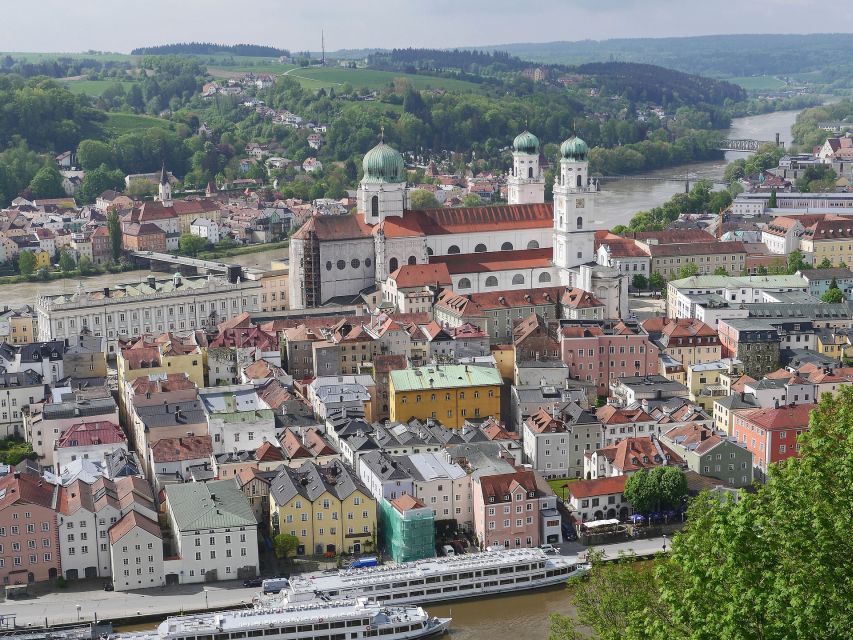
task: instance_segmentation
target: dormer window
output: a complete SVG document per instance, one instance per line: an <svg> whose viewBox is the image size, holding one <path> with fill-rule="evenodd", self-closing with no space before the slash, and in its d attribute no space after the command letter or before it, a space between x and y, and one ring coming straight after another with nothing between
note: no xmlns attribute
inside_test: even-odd
<svg viewBox="0 0 853 640"><path fill-rule="evenodd" d="M495 497L493 496L489 496L488 501L490 503L494 503L495 501Z"/></svg>
<svg viewBox="0 0 853 640"><path fill-rule="evenodd" d="M509 494L505 494L504 496L504 500L507 501L511 501L511 496Z"/></svg>
<svg viewBox="0 0 853 640"><path fill-rule="evenodd" d="M528 493L528 497L530 498L534 498L535 496L535 492L531 491Z"/></svg>

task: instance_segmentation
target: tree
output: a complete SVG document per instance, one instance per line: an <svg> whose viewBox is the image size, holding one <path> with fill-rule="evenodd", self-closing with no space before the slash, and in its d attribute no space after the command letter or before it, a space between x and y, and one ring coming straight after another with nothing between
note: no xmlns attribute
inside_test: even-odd
<svg viewBox="0 0 853 640"><path fill-rule="evenodd" d="M777 199L777 193L774 188L771 192L769 199L767 207L773 209L778 208Z"/></svg>
<svg viewBox="0 0 853 640"><path fill-rule="evenodd" d="M817 266L816 268L819 269L828 269L833 268L833 264L831 260L827 257L824 257L821 261Z"/></svg>
<svg viewBox="0 0 853 640"><path fill-rule="evenodd" d="M98 167L90 171L87 171L80 187L76 194L77 198L84 203L93 203L105 191L109 189L121 189L124 185L124 179L120 170L110 170L104 163Z"/></svg>
<svg viewBox="0 0 853 640"><path fill-rule="evenodd" d="M483 202L480 196L475 193L470 193L462 199L462 205L466 207L473 207L482 206Z"/></svg>
<svg viewBox="0 0 853 640"><path fill-rule="evenodd" d="M678 467L664 466L659 466L649 470L641 470L631 475L626 482L624 493L625 497L638 512L647 513L679 506L687 493L687 483L683 472Z"/></svg>
<svg viewBox="0 0 853 640"><path fill-rule="evenodd" d="M289 534L282 533L274 537L273 542L273 546L274 552L277 558L287 561L290 555L296 551L299 545L299 540L296 536Z"/></svg>
<svg viewBox="0 0 853 640"><path fill-rule="evenodd" d="M33 198L58 198L66 196L62 183L62 176L52 161L48 160L45 164L35 175L29 184L28 188L31 193Z"/></svg>
<svg viewBox="0 0 853 640"><path fill-rule="evenodd" d="M757 275L765 276L769 274L767 267L763 265L759 265L757 272Z"/></svg>
<svg viewBox="0 0 853 640"><path fill-rule="evenodd" d="M788 274L795 274L796 272L812 268L804 260L803 253L799 250L793 250L788 257Z"/></svg>
<svg viewBox="0 0 853 640"><path fill-rule="evenodd" d="M206 248L209 244L208 239L188 233L185 233L180 236L179 243L179 250L185 255L195 257L198 253Z"/></svg>
<svg viewBox="0 0 853 640"><path fill-rule="evenodd" d="M109 234L112 259L114 262L118 262L122 254L122 233L121 224L117 212L113 210L109 214L107 220L107 225Z"/></svg>
<svg viewBox="0 0 853 640"><path fill-rule="evenodd" d="M78 265L78 270L81 276L90 275L95 272L95 267L92 262L92 260L85 255L83 255L79 258Z"/></svg>
<svg viewBox="0 0 853 640"><path fill-rule="evenodd" d="M635 289L640 290L644 290L648 288L649 282L645 275L641 274L635 274L632 279L632 285Z"/></svg>
<svg viewBox="0 0 853 640"><path fill-rule="evenodd" d="M704 640L711 638L767 640L840 638L849 637L850 603L853 599L853 558L849 520L853 511L853 386L842 386L834 395L825 394L811 417L807 430L797 438L801 457L769 465L767 482L733 500L705 491L691 502L686 527L673 538L670 557L657 559L653 578L631 582L633 596L643 594L643 600L630 600L630 609L612 623L624 625L621 637L631 640ZM605 603L611 588L619 589L619 577L602 570L600 582L594 571L588 583L591 593L588 599L572 595L582 616L587 611L586 600ZM576 640L576 627L559 618L552 625L552 640ZM609 637L590 624L603 637Z"/></svg>
<svg viewBox="0 0 853 640"><path fill-rule="evenodd" d="M82 140L78 146L77 151L77 159L78 163L83 170L88 171L94 170L102 165L113 166L115 160L113 152L110 146L103 142L96 140Z"/></svg>
<svg viewBox="0 0 853 640"><path fill-rule="evenodd" d="M436 197L433 193L424 189L413 189L410 194L409 204L411 209L421 209L440 208L441 206Z"/></svg>
<svg viewBox="0 0 853 640"><path fill-rule="evenodd" d="M60 253L59 264L61 271L66 274L73 270L75 266L75 261L71 254L67 251L63 249Z"/></svg>
<svg viewBox="0 0 853 640"><path fill-rule="evenodd" d="M729 274L725 267L719 266L714 271L714 275L721 276L729 276Z"/></svg>
<svg viewBox="0 0 853 640"><path fill-rule="evenodd" d="M667 285L667 282L663 276L657 272L651 274L649 281L649 287L653 290L657 291L661 291L665 289Z"/></svg>
<svg viewBox="0 0 853 640"><path fill-rule="evenodd" d="M833 277L826 292L821 296L821 300L826 303L840 303L845 301L845 296L838 286L836 279Z"/></svg>
<svg viewBox="0 0 853 640"><path fill-rule="evenodd" d="M18 266L20 274L28 277L34 273L36 265L36 259L34 253L28 250L26 250L19 253L18 260Z"/></svg>
<svg viewBox="0 0 853 640"><path fill-rule="evenodd" d="M697 275L699 272L699 266L694 262L690 262L679 269L678 275L678 279L688 278Z"/></svg>

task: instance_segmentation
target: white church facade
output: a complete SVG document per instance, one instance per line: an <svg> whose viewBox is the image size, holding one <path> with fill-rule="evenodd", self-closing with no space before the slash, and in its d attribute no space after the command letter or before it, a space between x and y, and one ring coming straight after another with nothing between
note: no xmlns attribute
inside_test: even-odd
<svg viewBox="0 0 853 640"><path fill-rule="evenodd" d="M513 140L513 168L508 179L508 205L408 210L405 167L401 154L382 142L368 152L363 159L364 176L359 185L356 214L345 216L315 216L292 236L290 247L290 302L293 309L305 308L352 300L361 292L381 284L402 265L446 262L456 292L462 294L560 285L583 287L604 302L611 317L620 317L627 308L627 280L616 271L595 264L593 221L596 189L590 185L586 143L573 136L561 145L560 173L554 187L554 204L544 202L545 180L539 161L539 140L527 130Z"/></svg>

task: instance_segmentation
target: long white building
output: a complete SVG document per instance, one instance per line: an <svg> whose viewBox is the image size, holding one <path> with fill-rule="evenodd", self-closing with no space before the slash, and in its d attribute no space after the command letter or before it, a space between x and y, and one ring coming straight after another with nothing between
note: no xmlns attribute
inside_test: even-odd
<svg viewBox="0 0 853 640"><path fill-rule="evenodd" d="M211 327L242 312L260 311L261 282L257 281L241 281L231 283L221 276L204 276L186 277L177 273L169 279L159 280L151 274L144 281L87 291L81 285L75 293L39 296L36 305L38 320L39 340L63 339L79 335L84 329L97 336L105 336L110 351L115 351L116 340L150 333Z"/></svg>

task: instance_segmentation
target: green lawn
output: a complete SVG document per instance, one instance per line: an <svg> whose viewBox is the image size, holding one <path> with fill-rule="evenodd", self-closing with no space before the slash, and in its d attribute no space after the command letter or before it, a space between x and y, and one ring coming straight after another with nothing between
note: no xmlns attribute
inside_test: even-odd
<svg viewBox="0 0 853 640"><path fill-rule="evenodd" d="M116 136L133 131L137 131L154 127L167 128L171 128L171 124L169 121L150 116L111 112L106 114L108 119L104 125L106 131Z"/></svg>
<svg viewBox="0 0 853 640"><path fill-rule="evenodd" d="M51 52L40 53L38 52L0 52L0 56L4 56L8 55L16 59L25 60L29 62L34 62L46 60L54 60L58 58L85 59L95 59L104 62L132 62L137 58L128 54L112 53L85 53L77 52L73 53Z"/></svg>
<svg viewBox="0 0 853 640"><path fill-rule="evenodd" d="M460 80L391 72L362 69L353 69L340 67L310 68L292 70L288 75L298 80L307 88L313 89L338 87L347 83L355 88L382 89L397 78L407 78L416 89L441 88L448 90L469 91L476 91L480 85Z"/></svg>
<svg viewBox="0 0 853 640"><path fill-rule="evenodd" d="M59 79L71 92L78 94L83 94L94 97L98 97L102 95L107 88L119 82L115 80L77 80ZM121 82L126 92L130 90L131 86L136 83L128 82Z"/></svg>
<svg viewBox="0 0 853 640"><path fill-rule="evenodd" d="M769 75L762 75L760 76L739 77L727 78L728 81L739 85L745 89L754 91L763 90L776 90L786 86L784 82L773 76Z"/></svg>
<svg viewBox="0 0 853 640"><path fill-rule="evenodd" d="M568 497L568 491L563 485L576 481L579 478L560 478L556 479L552 479L546 480L558 498L563 499L564 495Z"/></svg>
<svg viewBox="0 0 853 640"><path fill-rule="evenodd" d="M223 65L219 66L209 65L207 68L208 73L216 79L226 79L239 74L248 73L278 75L295 68L295 65L277 63L264 59L265 60L256 64L234 65Z"/></svg>

